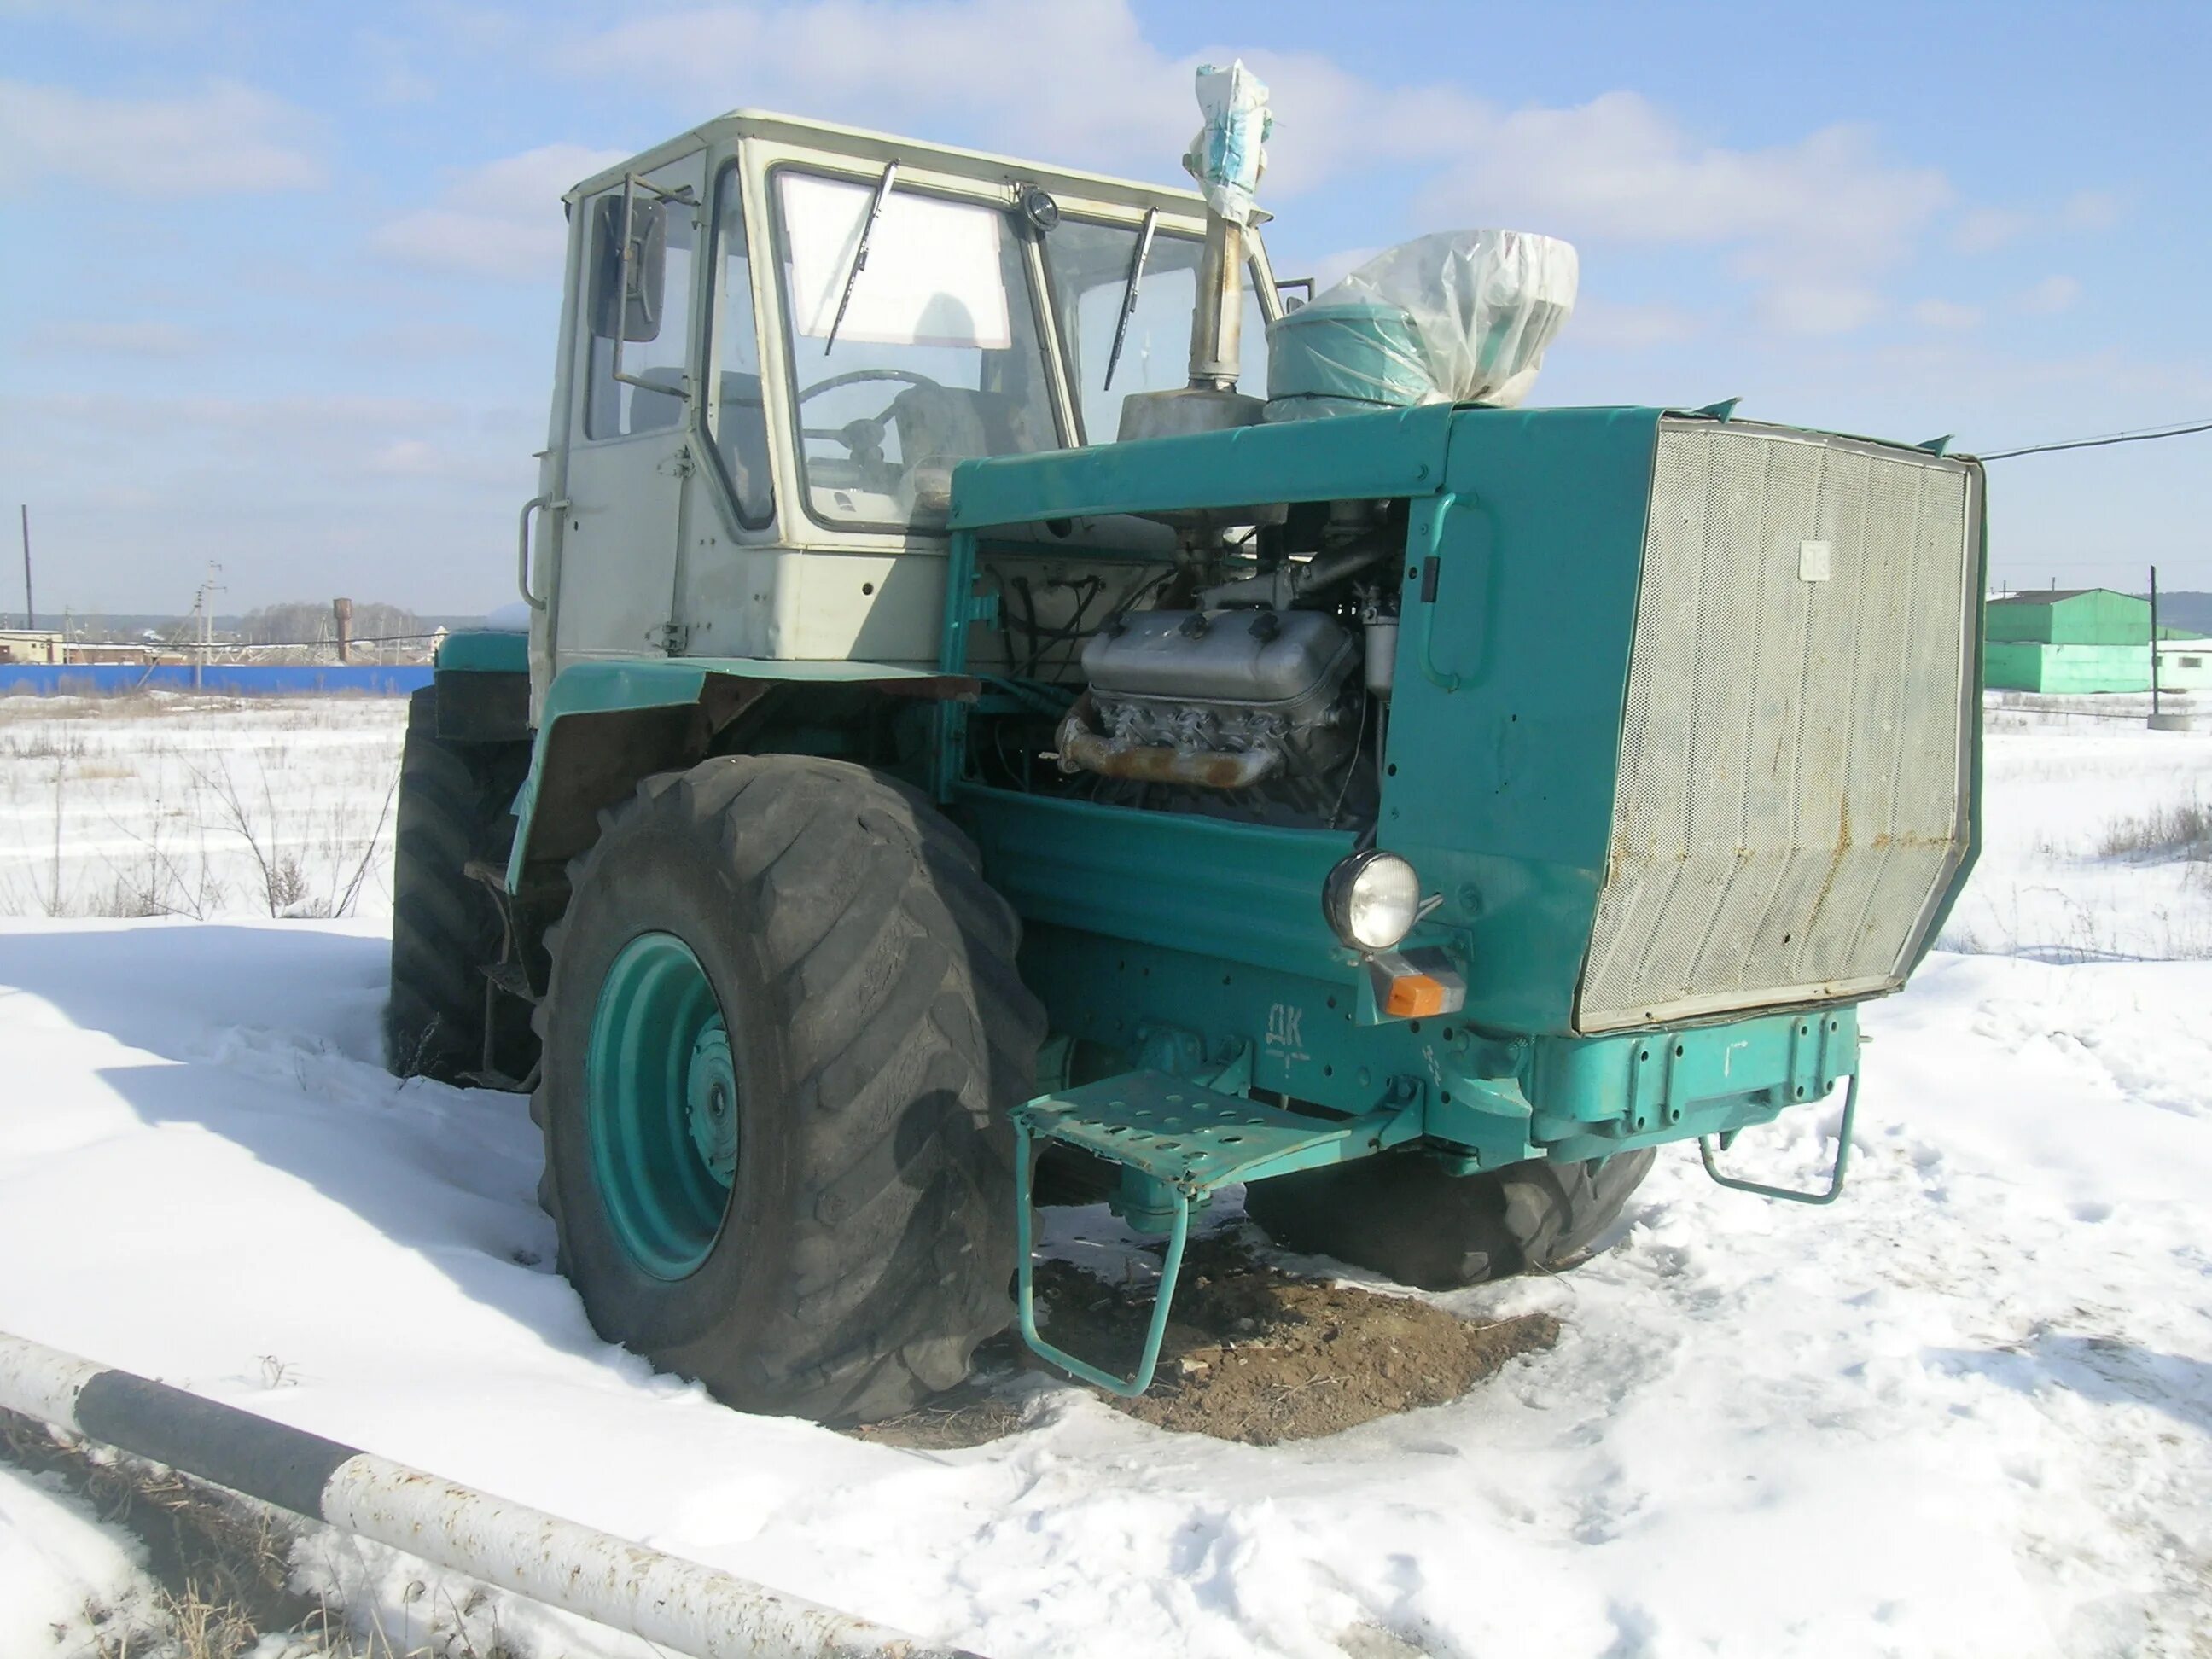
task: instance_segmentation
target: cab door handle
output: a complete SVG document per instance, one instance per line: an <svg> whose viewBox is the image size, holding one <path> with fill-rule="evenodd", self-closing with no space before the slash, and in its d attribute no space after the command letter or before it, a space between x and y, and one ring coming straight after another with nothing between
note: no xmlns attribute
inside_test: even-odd
<svg viewBox="0 0 2212 1659"><path fill-rule="evenodd" d="M520 514L517 574L518 587L521 597L532 610L544 611L546 607L546 600L533 592L531 582L531 525L532 515L539 511L564 512L573 504L569 499L541 495L532 498L523 505Z"/></svg>

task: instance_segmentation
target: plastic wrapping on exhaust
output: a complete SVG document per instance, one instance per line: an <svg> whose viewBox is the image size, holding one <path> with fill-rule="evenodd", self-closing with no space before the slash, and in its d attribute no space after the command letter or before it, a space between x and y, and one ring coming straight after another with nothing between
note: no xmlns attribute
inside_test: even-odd
<svg viewBox="0 0 2212 1659"><path fill-rule="evenodd" d="M1264 143L1273 127L1267 87L1237 59L1226 69L1205 64L1196 73L1196 94L1206 123L1192 142L1183 159L1184 167L1199 184L1210 209L1239 226L1253 222L1256 188L1266 163Z"/></svg>
<svg viewBox="0 0 2212 1659"><path fill-rule="evenodd" d="M1551 237L1506 230L1477 229L1428 234L1386 251L1270 327L1270 419L1441 402L1516 406L1532 387L1547 349L1572 311L1579 267L1572 245Z"/></svg>

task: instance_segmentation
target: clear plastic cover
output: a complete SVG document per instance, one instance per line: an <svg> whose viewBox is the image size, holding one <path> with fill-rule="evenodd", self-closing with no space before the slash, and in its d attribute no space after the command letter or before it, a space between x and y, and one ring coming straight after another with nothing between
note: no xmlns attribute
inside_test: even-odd
<svg viewBox="0 0 2212 1659"><path fill-rule="evenodd" d="M1206 123L1186 152L1182 161L1214 212L1239 225L1251 224L1257 185L1266 163L1264 143L1272 128L1267 88L1237 59L1225 70L1206 64L1196 72L1196 94Z"/></svg>
<svg viewBox="0 0 2212 1659"><path fill-rule="evenodd" d="M1270 329L1273 419L1364 406L1457 402L1516 406L1532 387L1546 349L1573 310L1579 267L1573 246L1549 236L1484 228L1431 234L1388 249Z"/></svg>

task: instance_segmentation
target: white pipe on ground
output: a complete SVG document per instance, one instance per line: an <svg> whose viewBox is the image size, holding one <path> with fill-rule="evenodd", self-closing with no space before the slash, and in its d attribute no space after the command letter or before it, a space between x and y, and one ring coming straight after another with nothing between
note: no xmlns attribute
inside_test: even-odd
<svg viewBox="0 0 2212 1659"><path fill-rule="evenodd" d="M380 1544L698 1659L765 1659L769 1656L807 1656L809 1659L976 1659L724 1572L161 1384L0 1333L0 1406Z"/></svg>

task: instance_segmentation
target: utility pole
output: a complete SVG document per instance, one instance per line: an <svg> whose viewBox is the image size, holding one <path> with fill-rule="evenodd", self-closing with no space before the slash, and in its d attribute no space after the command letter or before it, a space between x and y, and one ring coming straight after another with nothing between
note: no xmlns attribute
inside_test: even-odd
<svg viewBox="0 0 2212 1659"><path fill-rule="evenodd" d="M2159 678L2158 580L2156 565L2149 567L2149 613L2151 691L2151 725L2157 727L2160 710Z"/></svg>
<svg viewBox="0 0 2212 1659"><path fill-rule="evenodd" d="M28 529L27 503L21 504L21 516L26 600L26 631L35 631L35 614L33 594L31 545Z"/></svg>
<svg viewBox="0 0 2212 1659"><path fill-rule="evenodd" d="M211 653L212 639L212 614L209 601L212 594L228 590L216 581L222 567L214 561L209 561L208 574L197 592L194 603L194 614L198 623L198 648L193 666L193 684L196 690L203 685L204 670Z"/></svg>

